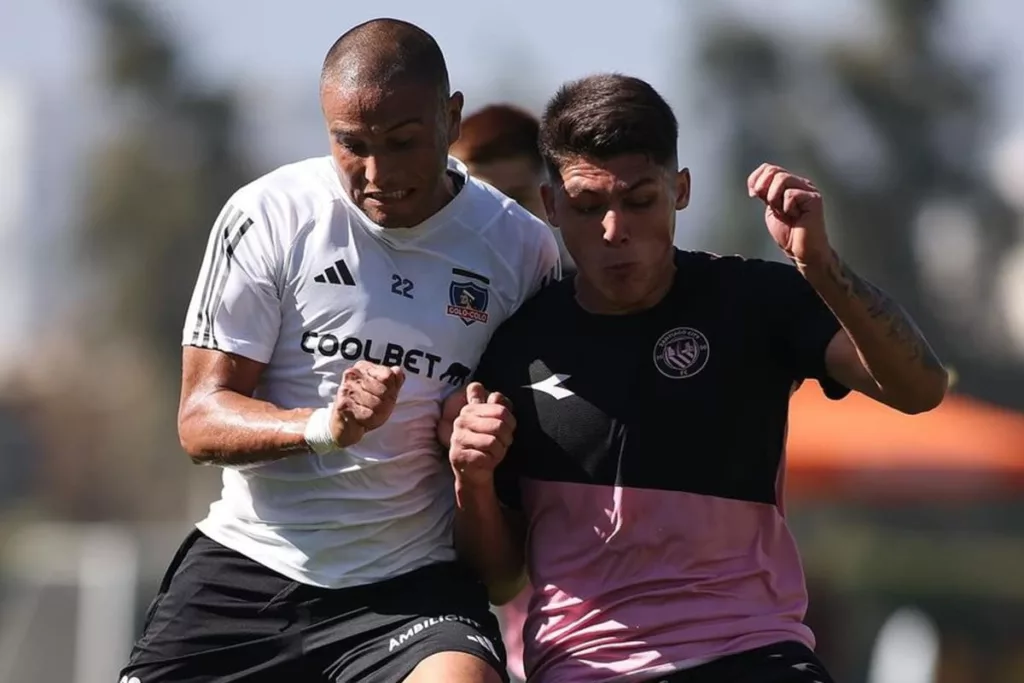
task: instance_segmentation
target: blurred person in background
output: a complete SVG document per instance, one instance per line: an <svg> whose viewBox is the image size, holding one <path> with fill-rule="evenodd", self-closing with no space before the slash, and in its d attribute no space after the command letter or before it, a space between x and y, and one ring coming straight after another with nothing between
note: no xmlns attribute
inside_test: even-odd
<svg viewBox="0 0 1024 683"><path fill-rule="evenodd" d="M546 217L539 187L545 180L545 171L538 145L540 121L526 110L507 104L494 104L483 108L464 118L459 137L450 148L450 154L465 163L471 175L491 185L540 218ZM559 230L553 228L560 251L563 277L574 275L575 271Z"/></svg>
<svg viewBox="0 0 1024 683"><path fill-rule="evenodd" d="M678 122L666 101L642 79L600 74L563 86L548 104L541 126L541 151L552 181L542 189L549 222L560 227L579 274L545 289L497 331L466 390L448 399L444 415L454 418L449 455L456 478L456 546L481 574L497 603L518 593L526 565L534 589L525 627L525 666L531 683L594 683L619 680L683 683L824 683L832 680L814 651L815 637L803 622L808 598L798 551L785 521L782 488L788 404L793 390L811 378L834 400L856 390L905 414L935 408L946 394L948 375L908 315L887 295L858 276L829 245L822 197L811 182L775 165L763 164L748 177L747 193L764 204L767 230L793 265L674 249L675 214L689 204L690 174L677 161Z"/></svg>
<svg viewBox="0 0 1024 683"><path fill-rule="evenodd" d="M520 108L506 104L493 104L463 118L459 139L450 147L450 154L464 162L472 176L490 184L538 217L544 217L544 209L540 188L545 179L544 167L538 144L540 119ZM527 586L511 601L497 608L507 653L510 672L519 679L525 679L522 658L522 631L531 591ZM560 249L563 277L573 276L575 272L559 232L554 230Z"/></svg>
<svg viewBox="0 0 1024 683"><path fill-rule="evenodd" d="M508 198L472 178L447 149L459 130L463 97L450 91L446 62L433 37L409 23L382 18L355 27L338 39L325 58L319 95L331 142L331 155L284 166L242 188L230 199L214 225L183 330L183 381L178 425L182 446L196 462L223 467L223 494L187 537L168 569L121 679L133 681L317 681L375 683L438 681L489 683L507 680L504 650L484 586L457 561L451 538L453 499L451 472L435 437L442 399L463 385L495 329L543 284L558 277L558 248L547 226Z"/></svg>

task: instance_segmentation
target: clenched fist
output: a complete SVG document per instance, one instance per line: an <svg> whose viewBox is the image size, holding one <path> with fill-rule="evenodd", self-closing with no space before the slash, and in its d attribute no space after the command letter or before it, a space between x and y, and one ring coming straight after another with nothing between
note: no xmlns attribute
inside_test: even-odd
<svg viewBox="0 0 1024 683"><path fill-rule="evenodd" d="M830 257L831 251L826 232L822 195L810 180L795 175L783 168L770 164L763 164L748 177L747 184L748 194L761 200L765 205L765 221L771 235L787 256L799 265L807 265Z"/></svg>
<svg viewBox="0 0 1024 683"><path fill-rule="evenodd" d="M466 389L467 402L454 422L449 451L449 459L456 476L462 483L477 484L487 484L493 480L493 472L504 457L512 441L516 421L506 399L501 393L489 393L479 382L473 382Z"/></svg>
<svg viewBox="0 0 1024 683"><path fill-rule="evenodd" d="M378 365L365 361L359 361L342 373L342 380L333 403L330 424L330 429L336 443L341 447L348 447L358 442L366 433L383 425L390 417L405 379L404 371L399 367Z"/></svg>

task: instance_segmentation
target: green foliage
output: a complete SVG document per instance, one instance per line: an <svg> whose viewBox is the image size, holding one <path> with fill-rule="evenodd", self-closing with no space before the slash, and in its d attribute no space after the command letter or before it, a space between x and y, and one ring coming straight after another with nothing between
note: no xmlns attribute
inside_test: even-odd
<svg viewBox="0 0 1024 683"><path fill-rule="evenodd" d="M80 233L81 258L103 276L108 308L97 313L116 322L117 328L138 336L141 342L155 350L165 369L176 373L180 356L180 329L212 221L231 193L246 181L248 164L236 147L233 135L238 126L238 113L232 92L208 92L181 67L176 47L161 25L146 14L144 4L127 0L92 0L103 34L105 76L120 122L113 136L96 150L89 162L86 209Z"/></svg>
<svg viewBox="0 0 1024 683"><path fill-rule="evenodd" d="M943 316L943 304L925 282L915 225L923 208L938 199L966 205L979 219L982 263L996 264L1001 254L1017 240L1013 212L998 199L983 172L984 134L989 125L988 72L955 56L941 36L944 3L940 0L876 0L882 29L870 41L824 45L762 29L732 17L707 33L700 50L703 74L716 119L726 121L728 150L725 204L713 232L715 249L759 256L772 253L757 207L738 202L747 174L763 161L773 161L813 179L825 194L831 234L838 250L858 271L893 294L917 319L944 360L957 369L963 391L1003 404L1023 407L1024 370L991 350L999 347L998 332L985 328L985 315L992 316L991 296L996 268L980 273L975 318ZM988 346L977 344L981 334L991 335Z"/></svg>

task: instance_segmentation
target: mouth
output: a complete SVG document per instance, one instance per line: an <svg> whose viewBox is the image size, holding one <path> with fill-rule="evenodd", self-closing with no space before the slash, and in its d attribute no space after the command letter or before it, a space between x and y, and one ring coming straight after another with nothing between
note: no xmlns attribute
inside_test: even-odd
<svg viewBox="0 0 1024 683"><path fill-rule="evenodd" d="M414 189L404 189L386 192L379 191L364 193L364 199L382 204L402 201L408 198L414 193Z"/></svg>
<svg viewBox="0 0 1024 683"><path fill-rule="evenodd" d="M635 263L628 262L624 263L612 264L605 267L605 270L613 274L626 274L632 272L636 267Z"/></svg>

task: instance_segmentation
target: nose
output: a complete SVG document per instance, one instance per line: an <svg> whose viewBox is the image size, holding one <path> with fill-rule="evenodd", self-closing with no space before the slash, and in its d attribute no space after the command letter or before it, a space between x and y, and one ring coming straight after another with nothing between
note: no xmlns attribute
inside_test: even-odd
<svg viewBox="0 0 1024 683"><path fill-rule="evenodd" d="M363 174L368 188L377 190L381 189L380 182L382 178L381 167L378 157L374 156L368 156L363 159Z"/></svg>
<svg viewBox="0 0 1024 683"><path fill-rule="evenodd" d="M609 209L606 213L602 221L603 231L603 238L606 243L611 246L615 246L623 244L627 242L629 238L629 231L624 217L620 212L615 209Z"/></svg>

